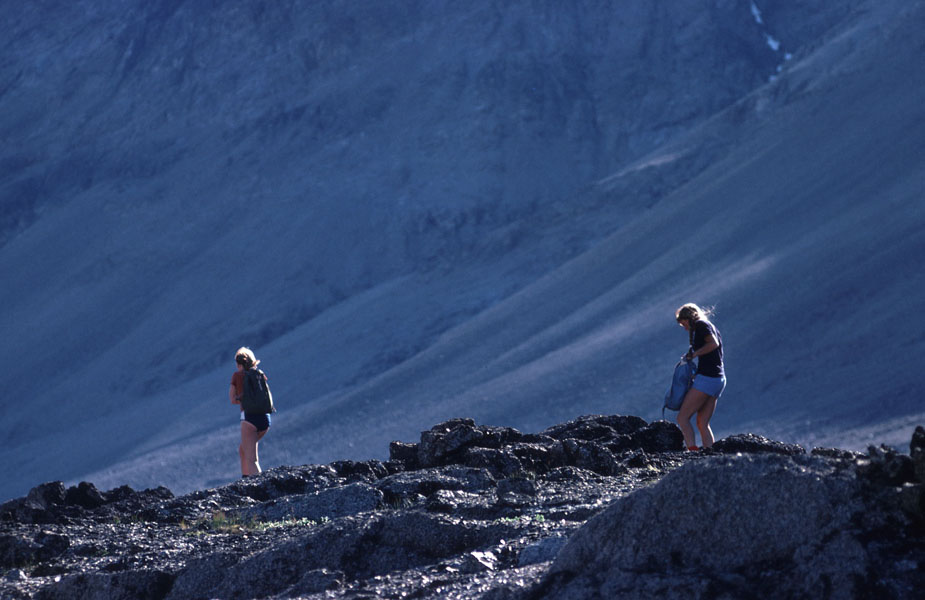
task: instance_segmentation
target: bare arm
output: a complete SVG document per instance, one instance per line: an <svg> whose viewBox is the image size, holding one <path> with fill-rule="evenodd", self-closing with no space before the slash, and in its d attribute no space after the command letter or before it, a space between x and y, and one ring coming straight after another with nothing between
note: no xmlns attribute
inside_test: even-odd
<svg viewBox="0 0 925 600"><path fill-rule="evenodd" d="M235 386L234 385L230 385L229 393L230 401L233 404L240 404L240 401L237 399Z"/></svg>
<svg viewBox="0 0 925 600"><path fill-rule="evenodd" d="M692 358L705 355L715 350L720 346L713 335L707 335L704 341L705 341L704 345L696 351L691 354Z"/></svg>

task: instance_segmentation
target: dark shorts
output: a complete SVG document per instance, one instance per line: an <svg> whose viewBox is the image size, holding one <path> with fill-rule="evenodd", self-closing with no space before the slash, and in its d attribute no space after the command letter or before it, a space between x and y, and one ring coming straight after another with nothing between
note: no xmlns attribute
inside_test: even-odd
<svg viewBox="0 0 925 600"><path fill-rule="evenodd" d="M242 413L243 417L242 420L250 423L254 425L258 432L262 432L268 429L271 424L271 417L269 413Z"/></svg>

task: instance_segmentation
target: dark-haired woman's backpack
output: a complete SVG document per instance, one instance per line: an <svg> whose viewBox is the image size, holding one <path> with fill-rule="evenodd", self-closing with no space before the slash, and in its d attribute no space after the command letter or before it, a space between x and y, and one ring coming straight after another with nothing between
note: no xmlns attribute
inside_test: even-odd
<svg viewBox="0 0 925 600"><path fill-rule="evenodd" d="M270 413L275 412L272 396L265 373L258 369L248 369L244 371L244 377L243 394L241 398L241 404L242 408L245 413Z"/></svg>
<svg viewBox="0 0 925 600"><path fill-rule="evenodd" d="M664 420L665 409L679 411L685 397L693 382L696 372L696 367L693 361L683 357L676 366L670 387L666 393L662 413L662 417Z"/></svg>

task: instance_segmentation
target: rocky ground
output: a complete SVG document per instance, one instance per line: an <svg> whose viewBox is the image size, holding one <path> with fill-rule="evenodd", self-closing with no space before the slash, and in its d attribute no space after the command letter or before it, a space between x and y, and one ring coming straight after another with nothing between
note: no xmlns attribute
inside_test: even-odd
<svg viewBox="0 0 925 600"><path fill-rule="evenodd" d="M743 433L717 442L712 451L683 452L680 432L674 424L623 416L588 416L530 435L505 427L476 426L470 419L450 420L422 433L419 444L393 442L389 461L347 461L276 469L228 485L177 497L165 488L137 491L124 487L102 492L87 482L67 489L60 481L37 486L25 497L0 505L0 598L476 598L526 600L543 598L694 597L920 598L925 586L925 429L918 427L907 455L881 446L862 454L833 449L812 450Z"/></svg>

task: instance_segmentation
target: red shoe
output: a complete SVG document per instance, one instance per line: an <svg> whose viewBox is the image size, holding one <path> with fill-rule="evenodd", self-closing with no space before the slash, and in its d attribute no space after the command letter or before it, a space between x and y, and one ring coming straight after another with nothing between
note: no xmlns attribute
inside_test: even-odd
<svg viewBox="0 0 925 600"><path fill-rule="evenodd" d="M695 452L700 450L700 448L696 446L688 446L687 449L689 451Z"/></svg>

